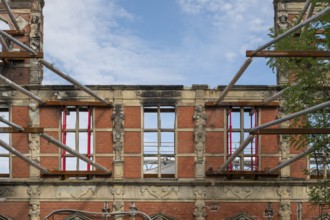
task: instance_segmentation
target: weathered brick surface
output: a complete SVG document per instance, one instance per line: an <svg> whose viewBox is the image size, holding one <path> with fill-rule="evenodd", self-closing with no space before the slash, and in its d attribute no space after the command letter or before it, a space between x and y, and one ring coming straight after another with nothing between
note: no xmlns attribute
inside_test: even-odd
<svg viewBox="0 0 330 220"><path fill-rule="evenodd" d="M263 171L271 169L278 165L279 163L280 162L278 157L269 157L263 156L262 158L261 156L260 165L260 170Z"/></svg>
<svg viewBox="0 0 330 220"><path fill-rule="evenodd" d="M212 169L214 171L215 171L220 167L221 167L224 161L224 158L222 157L213 157L209 156L211 157L206 157L205 160L205 167L206 171Z"/></svg>
<svg viewBox="0 0 330 220"><path fill-rule="evenodd" d="M195 175L195 161L194 157L178 157L178 177L181 178L193 178Z"/></svg>
<svg viewBox="0 0 330 220"><path fill-rule="evenodd" d="M12 177L15 178L29 178L29 164L21 159L17 157L13 157L12 160L13 167L12 168Z"/></svg>
<svg viewBox="0 0 330 220"><path fill-rule="evenodd" d="M41 161L40 162L41 166L49 170L59 170L60 168L60 158L57 156L49 157L51 156L43 156Z"/></svg>
<svg viewBox="0 0 330 220"><path fill-rule="evenodd" d="M260 149L260 153L265 154L275 154L280 153L278 136L274 135L260 135L260 140L262 141L258 144L261 146Z"/></svg>
<svg viewBox="0 0 330 220"><path fill-rule="evenodd" d="M138 179L141 178L142 165L141 164L141 158L139 157L132 157L126 156L124 159L124 178L130 179L134 178Z"/></svg>
<svg viewBox="0 0 330 220"><path fill-rule="evenodd" d="M98 128L112 128L112 116L113 112L112 108L95 108L95 114L94 118L95 122L95 127Z"/></svg>
<svg viewBox="0 0 330 220"><path fill-rule="evenodd" d="M127 128L141 128L141 107L126 107L128 106L124 107L124 118L125 116L124 123L124 127Z"/></svg>
<svg viewBox="0 0 330 220"><path fill-rule="evenodd" d="M59 123L61 119L61 110L60 108L48 107L41 107L40 110L40 127L47 128L59 128Z"/></svg>
<svg viewBox="0 0 330 220"><path fill-rule="evenodd" d="M178 128L193 128L195 123L193 118L195 110L195 107L177 107L177 116Z"/></svg>
<svg viewBox="0 0 330 220"><path fill-rule="evenodd" d="M11 219L16 220L30 220L29 215L28 217L29 203L24 201L25 202L2 202L0 206L0 214L5 216Z"/></svg>
<svg viewBox="0 0 330 220"><path fill-rule="evenodd" d="M213 109L206 109L207 122L206 125L207 128L224 128L224 119L225 121L224 114L224 110L222 109L215 109L211 108Z"/></svg>
<svg viewBox="0 0 330 220"><path fill-rule="evenodd" d="M194 132L190 132L180 131L181 132L177 132L178 136L177 138L178 140L178 153L194 153L195 149L194 144Z"/></svg>
<svg viewBox="0 0 330 220"><path fill-rule="evenodd" d="M40 138L40 153L58 153L59 151L59 147L51 143L47 140L43 138ZM45 133L54 138L57 139L59 138L59 132L54 131L54 132L47 131Z"/></svg>
<svg viewBox="0 0 330 220"><path fill-rule="evenodd" d="M207 132L206 137L206 147L205 149L206 153L224 153L225 144L224 139L224 133L222 132Z"/></svg>
<svg viewBox="0 0 330 220"><path fill-rule="evenodd" d="M126 132L124 136L124 153L141 153L141 132Z"/></svg>
<svg viewBox="0 0 330 220"><path fill-rule="evenodd" d="M112 132L104 131L98 131L96 132L95 133L95 142L96 146L95 147L95 152L98 153L113 153L113 143Z"/></svg>
<svg viewBox="0 0 330 220"><path fill-rule="evenodd" d="M107 168L111 171L113 171L112 166L113 161L112 157L96 157L95 160L95 162Z"/></svg>
<svg viewBox="0 0 330 220"><path fill-rule="evenodd" d="M305 171L307 168L307 158L303 158L295 162L290 165L290 172L291 172L290 176L293 178L306 178Z"/></svg>

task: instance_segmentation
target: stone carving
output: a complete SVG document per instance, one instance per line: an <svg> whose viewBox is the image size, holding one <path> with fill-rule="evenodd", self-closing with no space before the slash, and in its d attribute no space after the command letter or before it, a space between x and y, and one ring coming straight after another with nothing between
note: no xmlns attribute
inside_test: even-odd
<svg viewBox="0 0 330 220"><path fill-rule="evenodd" d="M29 146L31 157L32 159L36 159L37 158L37 154L40 146L40 137L36 134L31 134L30 132L29 137Z"/></svg>
<svg viewBox="0 0 330 220"><path fill-rule="evenodd" d="M111 194L115 196L115 197L119 197L124 195L125 193L124 187L122 186L116 186L111 189Z"/></svg>
<svg viewBox="0 0 330 220"><path fill-rule="evenodd" d="M195 220L205 220L205 218L207 215L205 203L204 201L196 201L195 204L195 209L193 215L195 216Z"/></svg>
<svg viewBox="0 0 330 220"><path fill-rule="evenodd" d="M195 147L197 154L197 160L202 160L203 154L205 147L206 126L206 122L207 116L206 118L205 110L204 106L200 105L199 105L195 107L195 113L193 117L195 121L195 126L194 130L195 138Z"/></svg>
<svg viewBox="0 0 330 220"><path fill-rule="evenodd" d="M91 219L79 213L76 213L66 218L63 219L65 220L91 220Z"/></svg>
<svg viewBox="0 0 330 220"><path fill-rule="evenodd" d="M1 187L0 190L0 197L8 197L13 196L14 192L12 187Z"/></svg>
<svg viewBox="0 0 330 220"><path fill-rule="evenodd" d="M167 216L161 213L158 213L149 217L153 220L174 220L174 218Z"/></svg>
<svg viewBox="0 0 330 220"><path fill-rule="evenodd" d="M113 204L113 211L118 211L116 212L123 211L123 205L124 205L123 201L114 201Z"/></svg>
<svg viewBox="0 0 330 220"><path fill-rule="evenodd" d="M281 199L286 198L290 198L292 190L291 187L279 187L278 191L277 192Z"/></svg>
<svg viewBox="0 0 330 220"><path fill-rule="evenodd" d="M30 196L30 198L37 198L39 197L41 193L41 189L40 186L30 186L27 191L27 192Z"/></svg>
<svg viewBox="0 0 330 220"><path fill-rule="evenodd" d="M29 106L29 125L33 127L34 126L39 126L39 121L40 123L39 116L39 109L37 104L35 103L30 103Z"/></svg>
<svg viewBox="0 0 330 220"><path fill-rule="evenodd" d="M205 195L206 195L207 191L205 187L196 187L194 190L194 192L196 199L204 199Z"/></svg>
<svg viewBox="0 0 330 220"><path fill-rule="evenodd" d="M21 31L22 30L26 27L26 26L28 23L22 16L18 16L16 19L18 25Z"/></svg>
<svg viewBox="0 0 330 220"><path fill-rule="evenodd" d="M66 187L58 187L57 189L57 193L58 197L69 198L67 197L78 198L89 198L94 196L96 191L95 186L83 186L77 187L70 186Z"/></svg>
<svg viewBox="0 0 330 220"><path fill-rule="evenodd" d="M297 207L297 220L302 220L302 208L303 210L302 202L298 202Z"/></svg>
<svg viewBox="0 0 330 220"><path fill-rule="evenodd" d="M290 220L291 211L290 202L288 201L284 201L280 203L280 207L279 211L280 219L283 220Z"/></svg>
<svg viewBox="0 0 330 220"><path fill-rule="evenodd" d="M274 216L274 211L272 207L272 203L270 202L269 202L267 207L264 212L264 217L268 219L272 219Z"/></svg>
<svg viewBox="0 0 330 220"><path fill-rule="evenodd" d="M30 206L29 208L29 212L30 220L39 220L40 218L40 202L36 201L30 201L29 206Z"/></svg>
<svg viewBox="0 0 330 220"><path fill-rule="evenodd" d="M32 15L30 21L30 30L31 28L30 35L30 44L31 48L35 50L35 51L39 51L40 49L40 17L36 15Z"/></svg>
<svg viewBox="0 0 330 220"><path fill-rule="evenodd" d="M115 153L115 160L121 160L121 154L123 146L124 134L124 127L123 123L124 121L124 117L123 106L121 105L115 105L114 107L114 111L112 116L113 126L113 142Z"/></svg>
<svg viewBox="0 0 330 220"><path fill-rule="evenodd" d="M287 29L289 26L288 17L288 13L286 12L279 12L278 14L277 25L282 29Z"/></svg>
<svg viewBox="0 0 330 220"><path fill-rule="evenodd" d="M243 199L243 198L247 198L255 192L253 191L257 191L259 192L263 189L260 187L255 187L245 186L247 187L241 186L243 187L235 186L231 187L229 186L225 186L224 189L224 194L225 192L226 196L230 196L231 194L235 196L236 197Z"/></svg>
<svg viewBox="0 0 330 220"><path fill-rule="evenodd" d="M282 160L284 160L288 159L289 153L290 148L289 137L284 135L281 135L280 138L280 142L281 156Z"/></svg>
<svg viewBox="0 0 330 220"><path fill-rule="evenodd" d="M142 186L140 192L141 190L142 195L145 195L146 192L150 195L156 198L160 199L165 197L173 193L176 195L177 195L178 191L178 187L171 187L165 186L161 187L151 186Z"/></svg>

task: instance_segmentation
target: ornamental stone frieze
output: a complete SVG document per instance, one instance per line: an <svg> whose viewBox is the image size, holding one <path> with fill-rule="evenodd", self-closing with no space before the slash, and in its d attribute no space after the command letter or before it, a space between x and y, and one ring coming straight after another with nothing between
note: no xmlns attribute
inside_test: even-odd
<svg viewBox="0 0 330 220"><path fill-rule="evenodd" d="M86 198L94 198L96 193L96 186L78 186L80 187L72 186L58 186L56 189L56 196L59 198L75 199Z"/></svg>
<svg viewBox="0 0 330 220"><path fill-rule="evenodd" d="M261 193L264 189L262 187L246 186L225 186L223 191L227 197L235 197L240 199L244 199L251 198L251 194L252 195L255 197L257 195L261 195Z"/></svg>
<svg viewBox="0 0 330 220"><path fill-rule="evenodd" d="M142 186L140 190L142 196L146 197L146 198L151 196L157 199L172 198L177 198L178 196L179 188L174 186L164 186L160 187L156 186Z"/></svg>

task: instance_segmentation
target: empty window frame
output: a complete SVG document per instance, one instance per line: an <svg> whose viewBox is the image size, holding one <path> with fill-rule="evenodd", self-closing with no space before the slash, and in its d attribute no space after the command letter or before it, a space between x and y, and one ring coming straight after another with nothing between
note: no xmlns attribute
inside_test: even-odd
<svg viewBox="0 0 330 220"><path fill-rule="evenodd" d="M8 178L10 175L10 153L6 150L0 146L0 178ZM2 117L7 120L9 120L9 112L8 108L0 108L0 117ZM9 133L2 133L1 131L0 135L0 139L8 144L9 144L10 137ZM1 122L0 123L0 127L9 127L8 125Z"/></svg>
<svg viewBox="0 0 330 220"><path fill-rule="evenodd" d="M143 138L144 146L143 155L144 159L143 163L144 177L154 177L159 178L164 177L171 178L175 177L176 164L175 161L175 123L176 119L175 114L175 106L144 106L144 127Z"/></svg>
<svg viewBox="0 0 330 220"><path fill-rule="evenodd" d="M227 109L227 159L231 156L243 142L249 134L249 130L253 127L258 126L258 110L254 108L250 107L232 107ZM258 152L258 137L257 135L238 157L235 158L233 162L229 165L228 170L237 170L254 171L258 170L259 165Z"/></svg>
<svg viewBox="0 0 330 220"><path fill-rule="evenodd" d="M92 121L93 115L93 109L90 107L86 107L66 106L62 108L62 112L61 135L62 143L70 147L89 159L93 160L93 154L94 150L93 143L93 125ZM64 171L91 171L91 165L81 160L75 156L69 153L64 150L61 150L61 169Z"/></svg>

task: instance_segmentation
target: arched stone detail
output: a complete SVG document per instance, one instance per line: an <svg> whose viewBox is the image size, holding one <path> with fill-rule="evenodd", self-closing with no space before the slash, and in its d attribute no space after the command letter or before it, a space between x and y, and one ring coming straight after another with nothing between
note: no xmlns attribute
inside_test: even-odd
<svg viewBox="0 0 330 220"><path fill-rule="evenodd" d="M64 219L65 220L91 220L91 219L79 213L76 213Z"/></svg>
<svg viewBox="0 0 330 220"><path fill-rule="evenodd" d="M151 216L150 216L152 220L175 220L175 218L171 217L168 216L161 213L156 213L158 214L155 214Z"/></svg>
<svg viewBox="0 0 330 220"><path fill-rule="evenodd" d="M246 213L242 212L244 213L241 213L233 217L228 219L229 220L256 220L254 217L250 216Z"/></svg>

